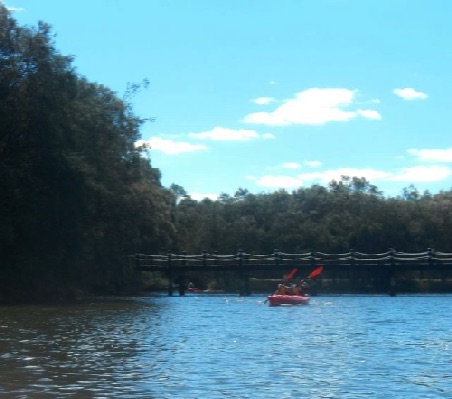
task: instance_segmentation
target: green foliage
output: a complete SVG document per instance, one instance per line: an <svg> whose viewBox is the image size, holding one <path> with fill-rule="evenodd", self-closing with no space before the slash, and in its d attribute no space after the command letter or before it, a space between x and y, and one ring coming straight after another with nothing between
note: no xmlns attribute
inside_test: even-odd
<svg viewBox="0 0 452 399"><path fill-rule="evenodd" d="M430 247L449 252L452 244L449 238L452 231L452 192L444 192L434 195L427 193L421 196L413 186L404 190L401 198L385 198L379 190L362 178L343 176L340 181L332 181L327 188L315 185L307 188L300 188L291 193L281 190L273 193L251 194L240 187L233 198L224 194L216 201L195 201L191 199L181 201L176 207L178 235L178 247L193 253L205 250L228 254L242 250L257 254L270 254L276 249L288 253L299 253L312 250L328 253L339 253L351 250L370 253L385 252L391 247L410 252L421 252Z"/></svg>
<svg viewBox="0 0 452 399"><path fill-rule="evenodd" d="M140 85L129 85L123 101L106 87L89 82L75 74L71 57L61 56L53 45L50 26L40 22L37 28L19 27L4 6L0 5L0 242L2 250L2 262L0 270L0 299L55 299L78 290L93 292L117 291L123 289L132 275L128 268L127 255L137 251L156 252L168 247L173 240L174 230L171 221L171 193L160 185L160 172L152 167L134 144L140 137L139 129L144 120L134 116L129 99L140 89Z"/></svg>

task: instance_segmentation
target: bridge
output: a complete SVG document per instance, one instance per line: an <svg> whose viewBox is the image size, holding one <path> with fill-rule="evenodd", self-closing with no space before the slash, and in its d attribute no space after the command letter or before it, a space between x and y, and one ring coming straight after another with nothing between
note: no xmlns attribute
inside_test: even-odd
<svg viewBox="0 0 452 399"><path fill-rule="evenodd" d="M341 276L348 279L365 278L379 278L385 281L387 292L393 296L397 294L399 278L409 272L417 272L422 276L431 275L433 271L439 273L443 280L452 278L452 253L436 251L430 248L426 252L413 253L401 252L391 248L386 252L374 254L357 252L352 250L344 253L332 254L315 251L294 254L281 252L277 250L270 254L262 255L251 254L241 251L231 255L222 255L205 251L201 254L190 255L186 253L176 254L169 252L163 255L136 254L132 256L135 270L139 271L160 272L168 278L168 295L173 295L173 283L177 277L184 276L191 272L214 272L225 271L235 273L239 282L239 295L250 295L249 278L259 272L275 272L281 277L293 268L297 268L300 275L308 275L311 270L321 265L325 269L319 279L336 279ZM178 293L184 296L185 288L181 285Z"/></svg>

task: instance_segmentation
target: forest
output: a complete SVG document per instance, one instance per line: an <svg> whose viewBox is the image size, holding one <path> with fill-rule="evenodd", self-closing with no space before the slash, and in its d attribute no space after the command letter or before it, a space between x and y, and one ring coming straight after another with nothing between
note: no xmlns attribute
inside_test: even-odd
<svg viewBox="0 0 452 399"><path fill-rule="evenodd" d="M291 192L284 190L268 193L251 193L245 188L238 188L234 196L221 192L217 200L194 200L177 181L168 188L161 185L161 170L152 167L149 151L135 144L141 139L140 128L147 120L134 115L133 96L147 84L128 83L126 92L120 95L101 84L89 81L76 72L73 57L61 54L56 47L51 27L40 21L36 27L20 26L0 2L0 243L1 253L0 276L0 302L67 300L79 294L115 294L136 290L136 274L130 264L129 256L135 253L200 252L204 250L230 254L241 250L258 254L272 253L275 249L290 253L314 250L332 253L351 249L371 253L385 251L390 247L409 252L425 251L428 247L451 253L452 211L452 189L435 194L421 193L413 186L405 187L398 197L387 197L363 177L345 176L324 186L301 187Z"/></svg>

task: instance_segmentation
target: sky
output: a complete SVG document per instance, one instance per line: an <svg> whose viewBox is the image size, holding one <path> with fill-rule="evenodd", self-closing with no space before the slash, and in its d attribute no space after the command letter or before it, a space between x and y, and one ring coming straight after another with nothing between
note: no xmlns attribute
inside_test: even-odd
<svg viewBox="0 0 452 399"><path fill-rule="evenodd" d="M427 189L431 194L452 189L452 140L450 118L452 111L452 23L452 0L84 0L72 1L50 0L3 0L20 25L37 26L39 19L50 24L55 35L55 47L64 55L73 55L77 73L90 81L105 85L122 97L128 84L149 80L149 85L132 99L134 113L143 118L156 118L142 125L142 143L146 143L152 166L161 170L163 186L181 185L193 199L215 198L220 194L234 195L240 187L256 194L284 189L288 192L315 184L325 185L344 176L364 177L388 197L402 195L403 189L413 185L421 194Z"/></svg>

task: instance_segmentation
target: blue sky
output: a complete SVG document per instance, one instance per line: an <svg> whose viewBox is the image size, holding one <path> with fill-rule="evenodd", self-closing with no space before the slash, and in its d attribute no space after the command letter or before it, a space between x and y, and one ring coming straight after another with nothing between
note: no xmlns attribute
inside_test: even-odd
<svg viewBox="0 0 452 399"><path fill-rule="evenodd" d="M450 119L452 111L452 23L452 1L446 0L149 0L4 0L21 25L36 26L39 19L49 23L56 35L55 46L62 54L75 56L77 72L91 81L104 84L122 96L128 84L149 79L150 85L133 99L135 114L157 119L142 126L142 138L148 145L152 165L162 171L162 184L168 187L173 183L180 185L195 199L225 193L233 195L240 186L253 193L270 192L283 188L289 191L314 184L325 185L343 175L365 177L387 196L400 195L404 187L414 185L421 193L428 189L431 193L452 189L452 145Z"/></svg>

